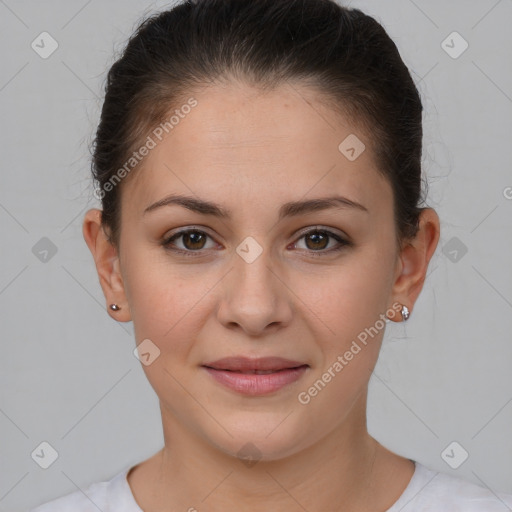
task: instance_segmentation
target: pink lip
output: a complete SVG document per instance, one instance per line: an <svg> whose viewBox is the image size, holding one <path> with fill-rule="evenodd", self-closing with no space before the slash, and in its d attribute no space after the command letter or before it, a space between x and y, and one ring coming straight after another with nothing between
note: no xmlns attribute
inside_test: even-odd
<svg viewBox="0 0 512 512"><path fill-rule="evenodd" d="M278 357L272 357L253 359L242 357L228 357L203 365L210 375L220 383L237 392L252 396L272 393L299 379L309 367L307 364ZM274 373L262 374L253 373L257 371L271 371Z"/></svg>

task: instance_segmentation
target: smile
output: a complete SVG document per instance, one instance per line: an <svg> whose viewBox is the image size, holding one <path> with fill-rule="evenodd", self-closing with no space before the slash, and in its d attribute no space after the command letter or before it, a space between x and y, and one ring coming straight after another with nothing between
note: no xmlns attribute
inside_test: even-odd
<svg viewBox="0 0 512 512"><path fill-rule="evenodd" d="M238 393L251 396L259 396L273 393L299 380L308 369L309 365L295 361L274 357L270 358L250 359L242 357L222 359L202 366L213 379L227 388Z"/></svg>

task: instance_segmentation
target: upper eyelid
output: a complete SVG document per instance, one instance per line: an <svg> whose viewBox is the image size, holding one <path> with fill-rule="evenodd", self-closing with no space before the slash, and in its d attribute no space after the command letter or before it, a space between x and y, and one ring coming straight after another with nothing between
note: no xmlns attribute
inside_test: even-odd
<svg viewBox="0 0 512 512"><path fill-rule="evenodd" d="M325 227L321 225L313 225L306 228L300 230L294 235L300 237L310 232L315 231L326 232L338 236L342 238L348 238L348 235L344 234L343 232L339 232L336 228Z"/></svg>
<svg viewBox="0 0 512 512"><path fill-rule="evenodd" d="M332 230L336 228L323 227L322 225L313 225L302 229L294 235L297 241L309 233L314 231L325 232L332 238L338 237L348 243L349 241L348 236L343 233L339 233ZM195 231L203 233L217 243L215 237L208 232L207 229L199 226L192 226L180 229L172 234L164 237L164 242L168 242L174 239L179 239L182 235ZM200 252L200 250L196 251L189 251L188 252Z"/></svg>

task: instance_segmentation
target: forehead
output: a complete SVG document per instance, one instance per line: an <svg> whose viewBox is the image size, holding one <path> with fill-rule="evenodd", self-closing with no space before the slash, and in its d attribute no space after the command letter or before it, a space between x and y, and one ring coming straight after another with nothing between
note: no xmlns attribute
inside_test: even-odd
<svg viewBox="0 0 512 512"><path fill-rule="evenodd" d="M180 110L180 105L174 106L170 116L177 110L181 115L175 116L172 128L159 139L152 134L155 145L139 165L126 191L131 207L139 210L165 193L178 192L227 203L243 198L256 203L274 199L282 203L288 200L326 195L336 191L358 202L376 206L391 200L391 190L387 182L376 169L372 150L373 142L356 126L324 103L321 94L311 89L287 83L269 92L233 81L229 84L210 86L190 94L197 103L193 108ZM359 156L355 159L347 159L346 147L355 145Z"/></svg>

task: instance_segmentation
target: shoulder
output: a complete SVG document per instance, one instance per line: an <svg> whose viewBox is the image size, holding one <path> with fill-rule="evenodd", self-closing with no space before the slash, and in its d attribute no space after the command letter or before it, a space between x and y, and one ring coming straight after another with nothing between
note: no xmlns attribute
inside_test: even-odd
<svg viewBox="0 0 512 512"><path fill-rule="evenodd" d="M67 512L72 510L78 512L96 512L105 508L106 500L106 488L107 482L96 482L89 485L83 492L79 490L70 493L42 504L28 512Z"/></svg>
<svg viewBox="0 0 512 512"><path fill-rule="evenodd" d="M98 481L91 484L83 490L77 490L42 504L30 510L29 512L98 512L98 510L122 510L125 512L140 511L133 500L133 495L128 491L129 489L126 479L126 475L129 469L128 467L123 469L115 475L110 480L102 481Z"/></svg>
<svg viewBox="0 0 512 512"><path fill-rule="evenodd" d="M416 512L507 512L512 511L512 494L508 494L494 491L486 487L456 476L430 469L416 461L416 470L408 486L398 501L387 511Z"/></svg>

